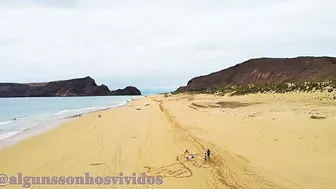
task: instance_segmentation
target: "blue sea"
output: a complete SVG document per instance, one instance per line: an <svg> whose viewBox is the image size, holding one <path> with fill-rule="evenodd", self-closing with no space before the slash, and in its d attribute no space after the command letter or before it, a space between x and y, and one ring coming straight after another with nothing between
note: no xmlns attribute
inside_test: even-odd
<svg viewBox="0 0 336 189"><path fill-rule="evenodd" d="M63 119L75 116L80 114L84 114L104 109L117 107L125 105L132 99L141 98L141 96L106 96L102 97L58 97L14 98L0 98L0 140L10 137L20 132L45 122L50 122L50 121Z"/></svg>

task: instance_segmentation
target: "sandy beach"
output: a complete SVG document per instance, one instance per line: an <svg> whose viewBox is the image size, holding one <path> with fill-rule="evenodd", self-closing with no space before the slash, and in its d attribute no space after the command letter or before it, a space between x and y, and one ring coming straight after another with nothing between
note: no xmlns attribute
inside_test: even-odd
<svg viewBox="0 0 336 189"><path fill-rule="evenodd" d="M336 101L323 93L292 93L288 94L260 94L240 96L190 95L185 94L168 96L160 95L150 96L130 102L127 106L94 113L63 124L49 131L24 140L15 145L0 151L0 173L15 177L19 172L26 176L44 177L63 176L81 177L86 173L98 177L117 176L121 173L125 176L144 173L148 176L162 176L163 182L159 184L127 185L58 185L50 186L36 185L31 188L176 188L193 189L216 188L220 189L231 188L235 189L256 188L298 188L313 189L318 188L331 189L336 187ZM188 161L183 154L186 148L196 157ZM204 161L204 154L209 147L211 151L210 159ZM22 184L17 186L7 184L7 188L22 188Z"/></svg>

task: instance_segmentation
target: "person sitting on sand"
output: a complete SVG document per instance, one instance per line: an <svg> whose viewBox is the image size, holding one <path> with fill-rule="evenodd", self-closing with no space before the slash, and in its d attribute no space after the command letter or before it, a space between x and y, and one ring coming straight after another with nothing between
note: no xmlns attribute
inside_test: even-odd
<svg viewBox="0 0 336 189"><path fill-rule="evenodd" d="M186 149L184 152L184 156L188 161L188 159L190 152Z"/></svg>
<svg viewBox="0 0 336 189"><path fill-rule="evenodd" d="M186 159L187 160L189 160L195 158L195 156L193 155L189 155L191 156L187 156Z"/></svg>

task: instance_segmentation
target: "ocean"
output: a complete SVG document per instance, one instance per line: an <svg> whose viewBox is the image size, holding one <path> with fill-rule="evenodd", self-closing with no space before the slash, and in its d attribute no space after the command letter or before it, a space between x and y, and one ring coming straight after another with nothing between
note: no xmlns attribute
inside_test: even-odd
<svg viewBox="0 0 336 189"><path fill-rule="evenodd" d="M104 109L117 107L125 105L132 99L141 98L141 96L104 96L102 97L45 97L23 98L0 98L0 140L8 138L21 132L38 125L43 125L43 123L49 123L53 121L61 120L81 114L84 114Z"/></svg>

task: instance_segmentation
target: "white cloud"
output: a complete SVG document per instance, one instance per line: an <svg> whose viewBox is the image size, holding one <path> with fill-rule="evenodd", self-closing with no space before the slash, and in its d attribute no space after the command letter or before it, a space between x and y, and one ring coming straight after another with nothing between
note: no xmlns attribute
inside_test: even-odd
<svg viewBox="0 0 336 189"><path fill-rule="evenodd" d="M275 57L289 57L303 55L335 55L334 49L336 26L336 16L332 10L336 5L334 0L266 0L249 1L245 0L178 0L162 1L146 0L142 1L90 0L1 0L0 5L0 81L40 81L78 77L89 75L96 79L98 83L108 84L110 88L119 88L125 85L135 85L141 88L152 88L173 87L185 84L191 77L219 70L243 61L250 58L270 56Z"/></svg>

